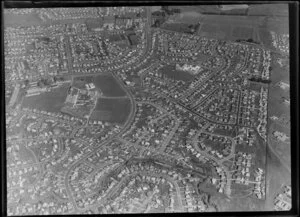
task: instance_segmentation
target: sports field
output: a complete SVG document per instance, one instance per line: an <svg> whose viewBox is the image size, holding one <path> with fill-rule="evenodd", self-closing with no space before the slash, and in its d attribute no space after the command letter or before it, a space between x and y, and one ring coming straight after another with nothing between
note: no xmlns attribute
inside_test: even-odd
<svg viewBox="0 0 300 217"><path fill-rule="evenodd" d="M48 112L52 112L59 113L61 108L62 108L64 103L67 96L68 89L70 86L70 84L63 84L62 86L52 90L53 91L41 93L40 95L25 97L22 103L22 107L43 110Z"/></svg>
<svg viewBox="0 0 300 217"><path fill-rule="evenodd" d="M94 76L93 81L95 85L97 89L98 87L104 95L109 97L112 96L112 97L119 96L125 96L126 94L126 93L113 77L110 75L99 75L95 77Z"/></svg>
<svg viewBox="0 0 300 217"><path fill-rule="evenodd" d="M122 99L118 98L119 99L107 98L99 98L97 102L96 107L92 114L90 118L92 120L96 120L112 122L119 123L124 123L126 120L130 112L131 106L130 104L130 100L126 98Z"/></svg>

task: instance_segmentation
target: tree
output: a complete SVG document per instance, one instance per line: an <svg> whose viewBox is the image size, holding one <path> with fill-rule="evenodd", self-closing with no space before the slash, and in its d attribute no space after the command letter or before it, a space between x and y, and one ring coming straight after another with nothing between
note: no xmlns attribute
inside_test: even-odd
<svg viewBox="0 0 300 217"><path fill-rule="evenodd" d="M270 65L269 67L269 71L271 71L273 69Z"/></svg>
<svg viewBox="0 0 300 217"><path fill-rule="evenodd" d="M29 85L29 80L27 79L25 80L24 81L24 85L27 86Z"/></svg>

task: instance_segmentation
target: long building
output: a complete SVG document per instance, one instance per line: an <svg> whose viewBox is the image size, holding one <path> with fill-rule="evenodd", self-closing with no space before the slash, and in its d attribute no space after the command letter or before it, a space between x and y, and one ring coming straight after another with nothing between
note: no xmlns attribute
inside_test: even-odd
<svg viewBox="0 0 300 217"><path fill-rule="evenodd" d="M15 104L20 88L20 84L16 84L15 88L14 89L13 93L10 99L9 106L13 106Z"/></svg>

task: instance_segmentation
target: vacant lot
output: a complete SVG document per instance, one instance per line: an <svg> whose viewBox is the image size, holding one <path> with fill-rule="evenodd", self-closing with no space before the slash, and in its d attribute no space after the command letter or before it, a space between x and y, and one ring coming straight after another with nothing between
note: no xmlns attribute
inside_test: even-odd
<svg viewBox="0 0 300 217"><path fill-rule="evenodd" d="M25 97L22 103L22 107L31 108L33 108L50 112L54 112L58 113L63 106L64 103L67 95L68 89L70 86L69 84L65 84L60 87L55 89L54 89L50 92L41 93L40 95Z"/></svg>
<svg viewBox="0 0 300 217"><path fill-rule="evenodd" d="M130 100L125 98L123 99L102 98L99 98L95 109L91 116L91 119L94 120L106 121L110 122L123 123L125 122L130 112L131 107L130 102Z"/></svg>

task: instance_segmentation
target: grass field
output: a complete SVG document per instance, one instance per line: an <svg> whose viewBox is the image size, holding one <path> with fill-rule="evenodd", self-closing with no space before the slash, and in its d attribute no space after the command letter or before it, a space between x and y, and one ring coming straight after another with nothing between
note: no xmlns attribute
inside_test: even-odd
<svg viewBox="0 0 300 217"><path fill-rule="evenodd" d="M91 76L83 76L79 77L74 77L72 85L73 86L80 89L84 89L85 88L85 84L90 83L93 81L93 77Z"/></svg>
<svg viewBox="0 0 300 217"><path fill-rule="evenodd" d="M232 35L234 37L238 39L246 39L253 38L253 28L249 27L236 26L233 30Z"/></svg>
<svg viewBox="0 0 300 217"><path fill-rule="evenodd" d="M131 107L130 100L128 99L119 99L105 98L101 98L99 99L98 99L96 107L90 118L93 120L107 121L110 122L123 123L125 122L130 112Z"/></svg>
<svg viewBox="0 0 300 217"><path fill-rule="evenodd" d="M174 21L176 23L185 23L190 25L192 24L196 24L202 20L202 18L201 14L196 12L191 11L189 12L182 12L182 13L171 16L170 19Z"/></svg>
<svg viewBox="0 0 300 217"><path fill-rule="evenodd" d="M204 37L210 37L219 39L224 40L230 40L234 41L237 39L247 39L251 38L257 41L257 35L256 33L257 29L262 23L263 18L259 17L236 16L230 15L204 15L201 24L201 28L199 29L197 34Z"/></svg>
<svg viewBox="0 0 300 217"><path fill-rule="evenodd" d="M40 95L25 97L22 103L22 107L31 108L33 108L50 112L54 112L58 113L63 106L64 103L66 98L68 89L70 85L68 84L63 84L61 87L54 89L50 92L41 93Z"/></svg>
<svg viewBox="0 0 300 217"><path fill-rule="evenodd" d="M245 16L231 16L213 15L209 15L205 17L199 30L197 34L204 37L210 37L225 40L247 39L251 38L255 40L257 39L255 31L258 25L257 20L246 19ZM224 22L224 18L228 22Z"/></svg>
<svg viewBox="0 0 300 217"><path fill-rule="evenodd" d="M112 76L108 74L100 74L102 75L94 76L86 76L74 77L74 79L72 85L76 87L82 89L86 89L85 84L87 84L93 82L96 87L96 88L100 89L103 94L108 97L113 97L117 96L117 97L126 95L126 93Z"/></svg>
<svg viewBox="0 0 300 217"><path fill-rule="evenodd" d="M105 96L125 96L126 94L126 93L117 82L111 75L99 75L93 78L94 85L101 90Z"/></svg>
<svg viewBox="0 0 300 217"><path fill-rule="evenodd" d="M110 35L109 38L109 40L113 42L118 41L125 40L126 39L124 35L116 34L112 35Z"/></svg>
<svg viewBox="0 0 300 217"><path fill-rule="evenodd" d="M33 163L35 162L34 157L31 151L26 148L25 145L20 145L20 147L19 156L21 160L26 162Z"/></svg>
<svg viewBox="0 0 300 217"><path fill-rule="evenodd" d="M166 29L167 30L179 32L186 33L190 33L190 31L191 31L189 27L192 24L182 23L164 23L161 27L162 29Z"/></svg>
<svg viewBox="0 0 300 217"><path fill-rule="evenodd" d="M265 16L288 16L288 4L259 4L255 5L255 4L249 6L248 15Z"/></svg>
<svg viewBox="0 0 300 217"><path fill-rule="evenodd" d="M204 23L198 32L198 35L203 36L201 37L216 38L223 39L225 37L224 33L220 32L218 29L218 25L216 24Z"/></svg>
<svg viewBox="0 0 300 217"><path fill-rule="evenodd" d="M288 128L284 128L280 125L275 123L276 121L269 120L268 125L268 138L267 165L267 187L268 185L266 196L267 194L266 208L269 210L273 208L273 199L278 190L285 184L290 184L291 178L290 172L288 170L290 167L290 144L281 143L275 142L271 133L276 130L286 133L289 137L290 133ZM281 115L290 116L290 108L282 102L284 97L289 98L289 92L281 89L276 84L280 81L289 82L289 73L286 68L282 68L273 60L271 65L273 69L270 77L272 82L271 82L269 90L268 107L268 117L272 117L274 115L280 117ZM275 59L276 55L271 58ZM275 152L273 154L272 148Z"/></svg>
<svg viewBox="0 0 300 217"><path fill-rule="evenodd" d="M4 15L4 26L9 27L7 26L14 27L22 26L26 27L38 25L45 25L66 24L72 24L74 23L74 19L49 20L47 19L43 21L39 16L37 12L33 11L32 13L26 14L23 15L19 14L8 13ZM89 18L83 19L76 19L76 23L87 24L88 24L90 30L90 26L95 27L95 24L92 23L98 23L102 22L102 19L96 18ZM35 10L39 10L38 8Z"/></svg>
<svg viewBox="0 0 300 217"><path fill-rule="evenodd" d="M273 199L279 190L283 185L289 185L291 181L291 175L289 171L284 167L277 156L275 156L271 150L267 150L267 167L266 171L267 175L267 181L266 179L267 184L266 193L267 198L266 203L266 209L270 211L273 207Z"/></svg>
<svg viewBox="0 0 300 217"><path fill-rule="evenodd" d="M287 91L282 90L279 86L275 85L279 82L282 81L289 83L289 71L288 73L286 69L279 67L273 60L272 65L273 71L272 69L270 78L272 82L271 82L269 91L268 108L268 112L270 117L274 115L278 116L278 117L283 114L287 114L288 115L290 114L289 109L283 102L283 98L289 98L289 92Z"/></svg>
<svg viewBox="0 0 300 217"><path fill-rule="evenodd" d="M172 9L177 8L181 10L181 12L192 12L190 11L194 12L203 13L207 12L208 13L219 13L220 10L218 9L216 5L201 5L203 6L199 5L195 6L196 5L193 5L189 6L169 6L169 9Z"/></svg>
<svg viewBox="0 0 300 217"><path fill-rule="evenodd" d="M39 17L38 14L33 12L33 13L21 15L22 14L11 14L9 13L4 15L4 26L13 26L11 27L24 26L39 25L43 22L42 21Z"/></svg>
<svg viewBox="0 0 300 217"><path fill-rule="evenodd" d="M187 72L181 71L176 70L175 65L167 65L169 66L164 66L164 67L160 69L160 72L165 75L169 78L177 80L181 80L186 82L190 81L194 79L194 76L191 74Z"/></svg>
<svg viewBox="0 0 300 217"><path fill-rule="evenodd" d="M223 25L219 25L219 29L220 39L229 40L231 38L232 26L229 24L221 24ZM223 35L223 39L222 37Z"/></svg>
<svg viewBox="0 0 300 217"><path fill-rule="evenodd" d="M272 44L272 39L270 31L269 31L264 28L258 28L258 31L260 40L265 47L270 48L274 48Z"/></svg>
<svg viewBox="0 0 300 217"><path fill-rule="evenodd" d="M272 17L267 19L266 28L271 31L275 31L278 34L288 34L289 32L289 18L287 17Z"/></svg>

